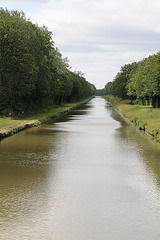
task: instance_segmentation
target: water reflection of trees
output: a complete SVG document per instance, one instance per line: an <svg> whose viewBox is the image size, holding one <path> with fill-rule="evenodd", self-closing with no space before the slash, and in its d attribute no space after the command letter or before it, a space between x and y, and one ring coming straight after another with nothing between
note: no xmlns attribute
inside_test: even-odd
<svg viewBox="0 0 160 240"><path fill-rule="evenodd" d="M56 154L56 150L59 145L59 133L60 131L55 128L53 121L45 125L27 130L2 141L0 147L0 191L1 197L0 208L0 212L6 221L10 222L17 214L22 217L24 213L34 215L34 206L36 206L43 209L44 199L44 196L47 202L50 197L50 181L52 181L52 188L56 179L56 175L58 167L58 162ZM85 115L92 106L88 103L82 105L68 114L57 119L56 122L65 122L69 120L74 116L78 116ZM51 198L54 198L53 194Z"/></svg>
<svg viewBox="0 0 160 240"><path fill-rule="evenodd" d="M139 131L135 126L124 121L122 117L119 115L117 111L116 112L110 104L106 106L109 111L110 111L110 115L114 120L122 122L121 123L121 127L117 129L117 137L119 136L120 139L124 139L123 143L124 145L126 140L132 143L138 148L140 153L143 158L143 159L146 164L149 171L151 170L154 172L156 179L158 185L160 185L160 143L156 143L151 137L146 135L143 131Z"/></svg>
<svg viewBox="0 0 160 240"><path fill-rule="evenodd" d="M83 104L78 107L67 114L61 116L48 122L48 124L54 124L56 122L66 122L70 120L74 115L78 116L79 115L83 115L87 114L87 113L92 106L93 105L91 105L88 103L84 104Z"/></svg>
<svg viewBox="0 0 160 240"><path fill-rule="evenodd" d="M43 209L45 203L44 200L48 198L50 191L49 186L50 178L56 176L57 166L57 162L54 158L54 154L50 155L51 151L53 152L57 139L57 135L54 135L52 131L48 131L48 129L42 128L36 128L27 130L2 141L0 146L1 150L0 157L0 195L1 199L0 206L0 212L2 217L9 223L14 219L23 217L25 212L26 220L28 215L33 215L34 219L35 205L38 208Z"/></svg>

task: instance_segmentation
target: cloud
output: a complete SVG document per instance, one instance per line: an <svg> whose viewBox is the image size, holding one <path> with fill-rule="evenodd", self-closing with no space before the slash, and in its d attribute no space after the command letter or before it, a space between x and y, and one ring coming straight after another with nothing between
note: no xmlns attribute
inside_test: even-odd
<svg viewBox="0 0 160 240"><path fill-rule="evenodd" d="M5 0L6 5L13 3L18 4L22 8L27 11L27 16L30 17L33 22L37 22L40 26L45 24L49 30L53 32L53 40L64 56L69 58L72 69L83 71L87 80L95 84L97 88L103 88L106 83L114 78L121 66L127 63L141 60L141 59L159 51L160 40L160 2L156 0L120 0L37 0L15 0Z"/></svg>
<svg viewBox="0 0 160 240"><path fill-rule="evenodd" d="M38 12L43 8L43 3L44 5L47 0L1 0L1 4L0 7L7 8L9 10L13 10L24 11L25 13Z"/></svg>
<svg viewBox="0 0 160 240"><path fill-rule="evenodd" d="M42 3L43 3L43 4L47 2L47 0L1 0L2 5L3 4L6 3L6 8L7 6L7 5L12 4L13 5L18 4L22 6L26 4L29 5L38 5Z"/></svg>

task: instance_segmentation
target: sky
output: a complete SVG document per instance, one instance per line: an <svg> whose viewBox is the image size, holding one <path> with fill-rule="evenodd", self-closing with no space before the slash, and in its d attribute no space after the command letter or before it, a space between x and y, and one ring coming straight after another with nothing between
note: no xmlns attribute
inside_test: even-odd
<svg viewBox="0 0 160 240"><path fill-rule="evenodd" d="M71 71L81 71L86 79L86 80L95 85L96 89L103 89L107 82L112 81L120 70L120 68L126 64L139 61L148 56L156 53L160 51L160 0L0 0L0 7L6 8L9 10L21 10L25 12L27 18L41 26L45 25L53 34L53 41L55 42L55 46L59 49L63 56L68 58L71 69Z"/></svg>

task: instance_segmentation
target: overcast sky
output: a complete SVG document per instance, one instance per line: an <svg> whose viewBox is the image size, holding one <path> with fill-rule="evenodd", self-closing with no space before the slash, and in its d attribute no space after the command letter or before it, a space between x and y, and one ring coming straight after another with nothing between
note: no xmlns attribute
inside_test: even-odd
<svg viewBox="0 0 160 240"><path fill-rule="evenodd" d="M53 38L56 48L57 46L64 57L68 57L72 71L80 71L84 73L84 77L98 88L103 88L107 82L112 81L121 67L125 64L140 60L160 51L160 0L0 0L0 6L9 10L23 10L32 21L40 26L44 25L48 27L48 30L53 31Z"/></svg>

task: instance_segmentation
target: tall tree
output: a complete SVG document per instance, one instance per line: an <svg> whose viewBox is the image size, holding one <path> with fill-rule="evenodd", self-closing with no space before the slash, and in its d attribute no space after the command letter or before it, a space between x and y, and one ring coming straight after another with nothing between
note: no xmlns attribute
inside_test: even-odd
<svg viewBox="0 0 160 240"><path fill-rule="evenodd" d="M35 86L34 85L34 79L36 76L38 69L34 58L31 54L27 52L23 40L23 31L20 30L18 24L13 20L4 19L0 21L0 64L0 89L1 93L0 96L1 100L0 102L1 104L0 109L4 108L6 104L12 108L15 105L17 105L17 102L21 101L26 95L30 94L32 90Z"/></svg>

